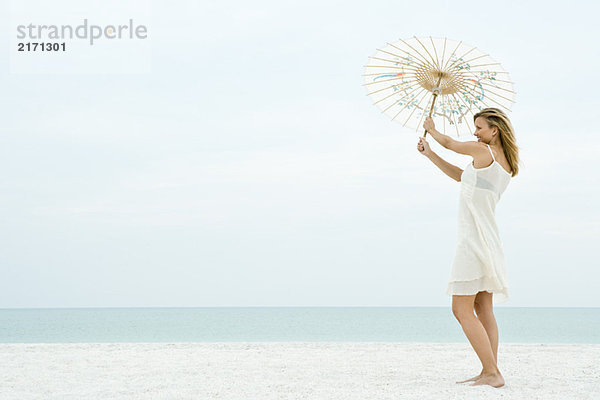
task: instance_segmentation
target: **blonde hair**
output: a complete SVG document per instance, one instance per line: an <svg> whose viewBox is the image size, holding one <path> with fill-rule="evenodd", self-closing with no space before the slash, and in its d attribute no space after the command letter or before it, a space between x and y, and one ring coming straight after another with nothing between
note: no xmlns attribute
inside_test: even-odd
<svg viewBox="0 0 600 400"><path fill-rule="evenodd" d="M501 110L497 108L484 108L474 115L473 120L474 121L479 117L484 118L490 127L490 128L495 127L498 129L500 141L507 160L512 170L512 177L517 176L519 169L519 149L517 145L514 130L510 121L506 114Z"/></svg>

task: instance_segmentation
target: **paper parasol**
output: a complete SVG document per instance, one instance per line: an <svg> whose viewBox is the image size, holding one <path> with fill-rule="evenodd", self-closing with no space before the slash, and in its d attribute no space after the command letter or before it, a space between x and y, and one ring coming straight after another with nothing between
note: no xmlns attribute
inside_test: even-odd
<svg viewBox="0 0 600 400"><path fill-rule="evenodd" d="M436 122L436 128L447 134L472 134L474 130L473 116L482 108L495 107L509 113L515 94L508 72L504 71L499 63L487 54L474 47L446 38L420 38L414 37L406 40L401 39L394 43L389 43L370 57L365 67L364 82L368 95L381 110L394 121L417 131L422 125L426 116L441 117Z"/></svg>

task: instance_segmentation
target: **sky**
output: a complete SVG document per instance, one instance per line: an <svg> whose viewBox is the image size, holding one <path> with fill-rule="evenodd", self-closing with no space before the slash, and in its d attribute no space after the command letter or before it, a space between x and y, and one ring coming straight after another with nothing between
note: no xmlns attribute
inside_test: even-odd
<svg viewBox="0 0 600 400"><path fill-rule="evenodd" d="M378 46L403 38L433 36L461 40L491 54L515 81L516 101L510 114L520 151L520 173L512 179L496 208L496 219L505 253L510 300L499 307L600 307L600 272L597 248L600 231L600 187L597 73L600 69L598 4L584 1L557 2L393 1L175 1L129 2L69 1L48 2L21 0L42 24L44 15L68 15L74 23L86 18L100 20L106 8L123 21L136 17L149 28L147 40L129 44L132 53L102 41L87 49L89 57L102 54L98 72L76 71L82 65L72 60L62 73L20 72L14 68L16 25L28 18L8 12L12 3L0 1L0 274L0 308L96 307L335 306L450 306L452 298L445 293L455 247L460 183L449 178L415 148L421 134L389 120L366 95L362 68ZM431 148L447 161L464 168L473 158L446 150L427 135ZM40 72L52 62L51 56L35 59Z"/></svg>

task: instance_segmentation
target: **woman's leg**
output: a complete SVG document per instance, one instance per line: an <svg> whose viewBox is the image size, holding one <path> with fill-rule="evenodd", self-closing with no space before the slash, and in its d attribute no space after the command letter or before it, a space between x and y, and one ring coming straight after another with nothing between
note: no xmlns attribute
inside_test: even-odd
<svg viewBox="0 0 600 400"><path fill-rule="evenodd" d="M484 327L488 336L494 355L497 366L498 360L497 351L498 353L498 330L495 318L493 312L493 305L492 298L493 294L486 291L481 291L476 294L474 304L475 312L477 313L477 317ZM483 368L479 375L473 377L468 379L455 382L458 384L474 381L483 376Z"/></svg>
<svg viewBox="0 0 600 400"><path fill-rule="evenodd" d="M453 295L452 306L452 312L459 322L468 339L480 360L483 367L483 375L499 375L500 373L497 367L496 361L488 335L482 323L473 313L476 294L472 295Z"/></svg>
<svg viewBox="0 0 600 400"><path fill-rule="evenodd" d="M498 329L493 310L493 305L492 298L493 294L486 291L482 291L477 294L475 301L475 309L478 318L484 327L486 331L491 344L491 345L497 365L498 359Z"/></svg>

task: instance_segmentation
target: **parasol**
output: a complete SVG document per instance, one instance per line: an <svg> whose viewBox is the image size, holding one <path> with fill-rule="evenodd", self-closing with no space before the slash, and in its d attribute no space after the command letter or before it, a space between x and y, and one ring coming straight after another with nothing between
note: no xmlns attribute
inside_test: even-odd
<svg viewBox="0 0 600 400"><path fill-rule="evenodd" d="M481 109L494 106L508 113L514 101L514 89L508 72L503 70L499 62L475 47L445 38L415 38L402 39L378 49L369 59L363 76L367 94L378 108L392 120L416 131L421 127L426 116L441 117L443 122L436 123L436 128L441 129L447 134L471 134L474 130L473 116Z"/></svg>

